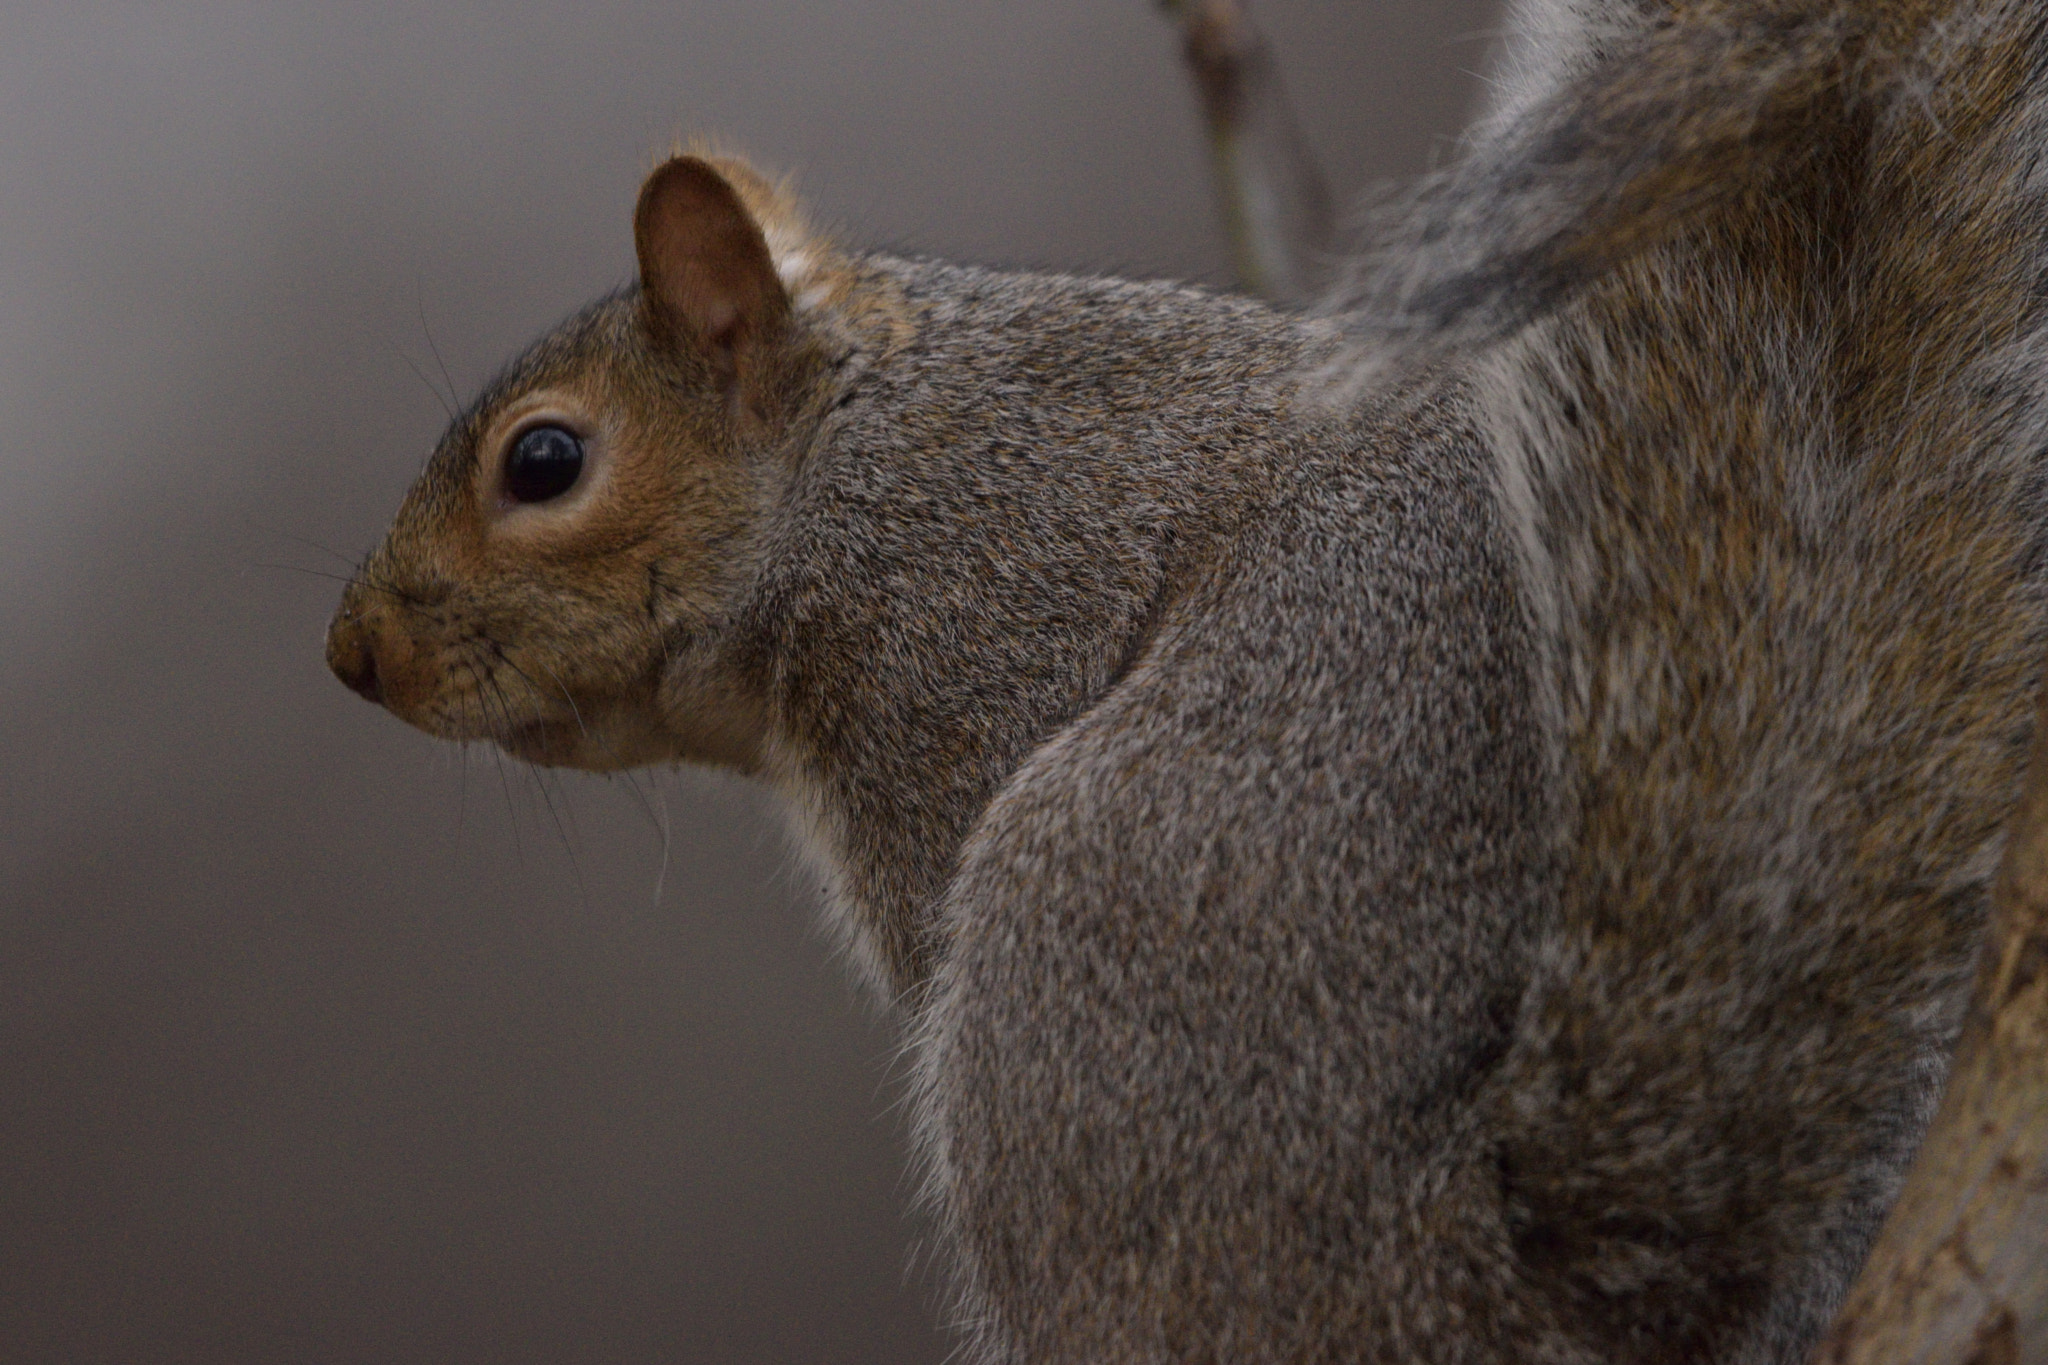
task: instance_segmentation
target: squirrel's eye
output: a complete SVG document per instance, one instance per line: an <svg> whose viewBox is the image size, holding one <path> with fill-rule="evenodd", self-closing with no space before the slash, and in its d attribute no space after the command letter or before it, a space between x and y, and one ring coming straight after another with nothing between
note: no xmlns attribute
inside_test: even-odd
<svg viewBox="0 0 2048 1365"><path fill-rule="evenodd" d="M578 481L584 462L583 444L575 434L559 426L543 425L532 428L521 435L507 457L504 474L504 486L511 499L521 503L536 503L553 499L568 491Z"/></svg>

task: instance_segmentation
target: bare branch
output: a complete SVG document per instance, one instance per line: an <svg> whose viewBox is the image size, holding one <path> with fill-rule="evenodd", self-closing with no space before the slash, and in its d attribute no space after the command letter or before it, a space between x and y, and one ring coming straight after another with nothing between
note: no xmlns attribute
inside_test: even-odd
<svg viewBox="0 0 2048 1365"><path fill-rule="evenodd" d="M1291 110L1270 51L1241 0L1162 0L1162 8L1181 18L1184 56L1198 94L1208 131L1213 178L1237 276L1247 289L1281 304L1304 304L1319 295L1334 230L1329 193Z"/></svg>
<svg viewBox="0 0 2048 1365"><path fill-rule="evenodd" d="M2048 706L2037 726L2027 794L2013 826L1995 898L1992 933L1980 966L1969 1017L1940 1109L1874 1250L1816 1358L1818 1365L1996 1365L2048 1358Z"/></svg>

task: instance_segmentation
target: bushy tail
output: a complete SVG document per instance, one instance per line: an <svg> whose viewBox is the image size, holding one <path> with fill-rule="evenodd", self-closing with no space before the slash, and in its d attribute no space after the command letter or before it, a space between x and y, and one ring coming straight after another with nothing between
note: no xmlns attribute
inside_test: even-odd
<svg viewBox="0 0 2048 1365"><path fill-rule="evenodd" d="M1555 308L1620 263L1799 169L1814 152L1813 130L1846 116L1899 74L1899 63L1881 58L1883 18L1839 0L1625 6L1545 74L1549 85L1494 122L1462 162L1368 215L1368 244L1332 303L1358 342L1352 379L1363 383L1501 338Z"/></svg>
<svg viewBox="0 0 2048 1365"><path fill-rule="evenodd" d="M1457 357L1477 428L1495 462L1556 713L1560 905L1511 1048L1487 1082L1517 1264L1604 1359L1800 1359L1831 1313L1910 1157L1953 1038L2000 836L2015 801L2047 630L2048 305L2040 288L2048 242L2048 6L2026 0L1539 0L1581 22L1545 53L1540 86L1502 110L1463 162L1387 211L1341 310L1358 343L1341 384Z"/></svg>

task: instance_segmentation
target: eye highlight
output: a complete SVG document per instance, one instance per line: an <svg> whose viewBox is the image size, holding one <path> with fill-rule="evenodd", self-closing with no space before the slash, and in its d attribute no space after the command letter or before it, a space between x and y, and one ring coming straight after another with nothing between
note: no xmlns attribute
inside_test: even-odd
<svg viewBox="0 0 2048 1365"><path fill-rule="evenodd" d="M513 445L506 458L504 473L504 487L510 497L519 504L544 502L561 496L576 484L582 471L585 457L582 440L566 428L555 425L538 425L524 432Z"/></svg>

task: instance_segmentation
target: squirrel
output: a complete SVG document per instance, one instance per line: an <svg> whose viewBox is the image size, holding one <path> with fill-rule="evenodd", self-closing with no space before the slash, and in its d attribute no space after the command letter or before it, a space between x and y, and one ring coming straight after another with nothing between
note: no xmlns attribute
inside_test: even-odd
<svg viewBox="0 0 2048 1365"><path fill-rule="evenodd" d="M647 178L632 219L639 276L539 341L452 423L329 627L327 662L346 684L427 732L581 769L706 762L756 774L788 800L853 963L902 1016L926 1193L946 1243L967 1359L979 1362L1797 1362L1811 1349L1853 1276L1925 1127L1955 1041L2005 821L2017 799L2048 620L2045 10L2016 0L1531 0L1516 11L1504 92L1462 160L1387 213L1337 308L1305 317L1178 285L1007 273L851 250L812 228L790 193L736 160L682 154Z"/></svg>

